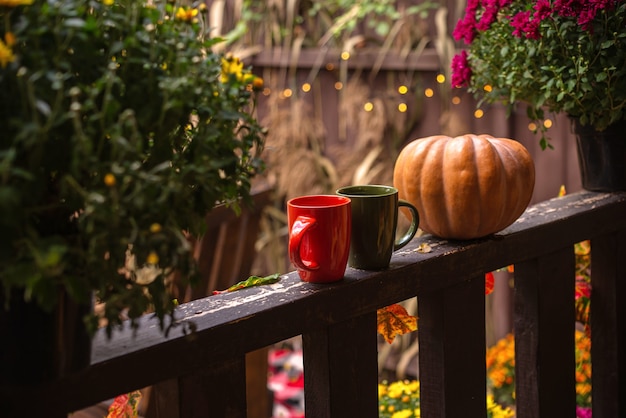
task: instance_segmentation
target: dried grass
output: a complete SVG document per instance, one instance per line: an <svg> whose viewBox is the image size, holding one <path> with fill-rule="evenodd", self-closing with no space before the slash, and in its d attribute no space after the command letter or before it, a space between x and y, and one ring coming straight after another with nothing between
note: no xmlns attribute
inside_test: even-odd
<svg viewBox="0 0 626 418"><path fill-rule="evenodd" d="M268 181L276 191L278 199L287 200L298 195L320 193L330 193L336 181L335 168L328 158L324 156L324 146L325 132L322 121L315 117L309 105L301 98L290 99L289 103L278 97L270 99L269 106L271 110L263 121L269 132L266 141L264 156L267 166L266 176Z"/></svg>

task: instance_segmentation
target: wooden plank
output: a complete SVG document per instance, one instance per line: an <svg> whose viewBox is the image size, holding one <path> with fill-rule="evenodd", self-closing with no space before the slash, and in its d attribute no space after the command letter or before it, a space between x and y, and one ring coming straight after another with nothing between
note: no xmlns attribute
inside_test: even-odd
<svg viewBox="0 0 626 418"><path fill-rule="evenodd" d="M149 395L149 401L145 418L180 418L180 412L178 406L180 402L179 397L179 388L178 379L170 379L165 381L157 383L150 388Z"/></svg>
<svg viewBox="0 0 626 418"><path fill-rule="evenodd" d="M591 324L592 346L592 408L594 418L626 417L626 302L626 275L623 264L626 259L626 231L622 231L601 236L592 240L592 271Z"/></svg>
<svg viewBox="0 0 626 418"><path fill-rule="evenodd" d="M311 69L328 68L329 64L336 68L340 65L347 65L349 69L361 69L369 66L379 58L382 52L383 58L380 70L394 70L407 72L407 70L436 71L440 70L440 61L434 48L428 48L421 53L410 53L405 55L392 51L372 50L362 50L352 54L348 61L343 61L341 57L342 50L327 50L315 48L298 51L297 62L298 68ZM294 64L291 50L275 48L271 50L265 49L246 60L250 64L256 67L291 68Z"/></svg>
<svg viewBox="0 0 626 418"><path fill-rule="evenodd" d="M427 418L486 417L485 313L484 274L472 277L451 289L433 293L422 293L418 294L419 340L420 349L419 360L419 374L421 393L420 400L421 416Z"/></svg>
<svg viewBox="0 0 626 418"><path fill-rule="evenodd" d="M211 365L210 369L205 369L195 374L179 377L179 403L180 417L235 418L245 418L247 414L245 367L245 356L242 356Z"/></svg>
<svg viewBox="0 0 626 418"><path fill-rule="evenodd" d="M573 247L568 247L562 250L523 263L515 264L514 328L515 336L515 358L516 366L515 377L517 418L551 418L559 416L575 416L575 371L574 330L575 319L574 300L575 261Z"/></svg>
<svg viewBox="0 0 626 418"><path fill-rule="evenodd" d="M378 380L377 359L376 312L371 312L354 319L318 329L303 335L304 376L305 380L305 415L318 418L347 417L374 418L378 417L377 384Z"/></svg>
<svg viewBox="0 0 626 418"><path fill-rule="evenodd" d="M272 401L268 388L268 356L269 348L265 347L246 354L246 386L247 408L247 418L267 418L271 416L273 408Z"/></svg>

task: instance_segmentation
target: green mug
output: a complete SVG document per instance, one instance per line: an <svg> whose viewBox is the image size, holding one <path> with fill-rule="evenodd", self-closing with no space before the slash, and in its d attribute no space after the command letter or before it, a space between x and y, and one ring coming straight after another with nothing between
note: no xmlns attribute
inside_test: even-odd
<svg viewBox="0 0 626 418"><path fill-rule="evenodd" d="M419 215L417 209L410 203L398 198L398 190L394 187L383 185L357 185L339 188L336 193L351 199L352 221L352 226L350 252L348 263L350 267L367 270L380 270L388 267L393 252L405 246L416 234L419 224ZM396 232L398 220L398 212L400 207L405 207L410 215L410 225L406 233L396 239Z"/></svg>

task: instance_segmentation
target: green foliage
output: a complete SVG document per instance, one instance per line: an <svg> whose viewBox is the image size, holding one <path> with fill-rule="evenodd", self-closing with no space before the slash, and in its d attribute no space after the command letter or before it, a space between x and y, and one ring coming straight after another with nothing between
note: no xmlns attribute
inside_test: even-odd
<svg viewBox="0 0 626 418"><path fill-rule="evenodd" d="M626 118L626 34L624 27L626 16L626 3L622 0L609 0L601 2L556 2L515 0L500 8L495 1L482 0L474 12L469 7L466 17L461 20L455 30L455 37L464 39L469 45L467 60L469 71L462 76L463 69L461 56L456 57L455 74L460 77L452 82L458 86L466 86L483 102L513 105L518 102L528 105L528 115L541 128L545 110L556 113L563 112L574 118L579 118L581 123L602 130L612 123ZM493 15L488 12L489 7L498 9ZM550 146L543 135L541 145Z"/></svg>
<svg viewBox="0 0 626 418"><path fill-rule="evenodd" d="M195 266L185 233L202 234L204 216L218 201L236 205L240 197L249 197L250 179L263 167L258 157L265 133L253 116L254 89L259 83L235 58L227 58L211 51L217 40L205 37L202 8L182 7L173 2L124 0L108 1L80 0L52 0L0 7L0 37L11 58L0 63L0 152L0 283L6 288L24 289L24 296L50 309L55 304L59 287L78 300L88 303L94 290L98 301L104 302L108 331L120 324L122 312L133 319L152 309L165 327L165 318L172 315L175 303L167 292L166 279L175 271L192 278Z"/></svg>

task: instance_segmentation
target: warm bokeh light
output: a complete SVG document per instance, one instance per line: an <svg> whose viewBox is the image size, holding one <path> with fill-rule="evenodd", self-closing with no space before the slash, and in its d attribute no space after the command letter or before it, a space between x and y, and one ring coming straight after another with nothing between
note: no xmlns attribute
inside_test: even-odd
<svg viewBox="0 0 626 418"><path fill-rule="evenodd" d="M441 74L438 74L436 78L436 81L441 84L443 84L444 83L446 79L445 75Z"/></svg>
<svg viewBox="0 0 626 418"><path fill-rule="evenodd" d="M309 92L311 89L311 85L308 83L304 83L302 86L302 91L305 92Z"/></svg>
<svg viewBox="0 0 626 418"><path fill-rule="evenodd" d="M287 88L283 90L283 97L288 98L292 97L293 93L293 91L291 89Z"/></svg>
<svg viewBox="0 0 626 418"><path fill-rule="evenodd" d="M535 132L537 129L537 125L534 123L532 122L528 124L528 129L531 131Z"/></svg>
<svg viewBox="0 0 626 418"><path fill-rule="evenodd" d="M408 107L406 103L399 103L398 106L398 111L402 113L406 112L408 108Z"/></svg>
<svg viewBox="0 0 626 418"><path fill-rule="evenodd" d="M366 112L370 112L372 111L374 107L373 103L369 102L366 102L364 105L364 109Z"/></svg>
<svg viewBox="0 0 626 418"><path fill-rule="evenodd" d="M341 90L343 87L343 83L339 81L337 81L334 85L335 89L337 90Z"/></svg>
<svg viewBox="0 0 626 418"><path fill-rule="evenodd" d="M484 113L482 109L476 109L474 113L474 117L478 119L482 118L484 115Z"/></svg>
<svg viewBox="0 0 626 418"><path fill-rule="evenodd" d="M335 68L334 64L332 63L327 63L325 67L327 71L333 71Z"/></svg>
<svg viewBox="0 0 626 418"><path fill-rule="evenodd" d="M263 90L262 94L265 96L269 96L271 93L271 89L269 87L265 87Z"/></svg>
<svg viewBox="0 0 626 418"><path fill-rule="evenodd" d="M544 120L543 124L546 129L548 129L553 126L552 125L553 123L551 119L548 119Z"/></svg>
<svg viewBox="0 0 626 418"><path fill-rule="evenodd" d="M402 85L398 87L398 93L403 95L408 93L408 87L404 85Z"/></svg>
<svg viewBox="0 0 626 418"><path fill-rule="evenodd" d="M429 88L425 89L424 94L426 97L430 97L429 98L434 96L434 91L432 90L434 89Z"/></svg>
<svg viewBox="0 0 626 418"><path fill-rule="evenodd" d="M453 96L451 100L452 104L457 105L461 103L461 98L458 96Z"/></svg>
<svg viewBox="0 0 626 418"><path fill-rule="evenodd" d="M345 51L341 53L341 59L345 61L346 59L347 61L350 57L350 53L347 51Z"/></svg>

